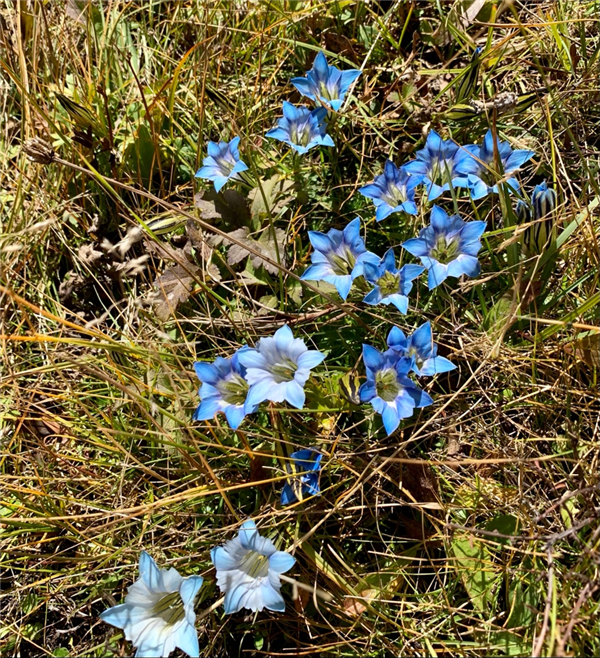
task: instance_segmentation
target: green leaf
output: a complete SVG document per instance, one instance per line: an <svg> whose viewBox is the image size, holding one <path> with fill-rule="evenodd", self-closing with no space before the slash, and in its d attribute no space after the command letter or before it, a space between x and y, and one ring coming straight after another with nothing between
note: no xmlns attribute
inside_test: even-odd
<svg viewBox="0 0 600 658"><path fill-rule="evenodd" d="M523 582L517 579L511 579L509 583L507 602L507 610L508 618L506 624L506 628L525 627L529 626L534 622L537 613L538 595L535 587L532 586L524 587Z"/></svg>
<svg viewBox="0 0 600 658"><path fill-rule="evenodd" d="M492 532L495 531L503 535L515 535L518 527L518 519L511 515L500 514L494 517L487 523L485 529ZM508 543L509 539L502 537L500 537L496 540L499 544L504 545Z"/></svg>
<svg viewBox="0 0 600 658"><path fill-rule="evenodd" d="M488 612L496 598L493 590L498 578L491 560L491 556L486 546L477 538L470 536L454 537L451 548L456 559L455 562L470 600L476 610L482 613Z"/></svg>

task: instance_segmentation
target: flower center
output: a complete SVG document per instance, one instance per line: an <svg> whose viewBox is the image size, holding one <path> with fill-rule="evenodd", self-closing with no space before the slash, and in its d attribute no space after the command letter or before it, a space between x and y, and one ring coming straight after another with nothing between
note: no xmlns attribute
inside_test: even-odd
<svg viewBox="0 0 600 658"><path fill-rule="evenodd" d="M382 198L389 206L394 207L403 203L407 199L402 189L392 182L389 182L387 188L385 192L382 196Z"/></svg>
<svg viewBox="0 0 600 658"><path fill-rule="evenodd" d="M395 274L386 270L383 275L376 281L376 285L378 286L383 297L399 292L400 282L400 273Z"/></svg>
<svg viewBox="0 0 600 658"><path fill-rule="evenodd" d="M165 595L159 599L150 610L150 614L154 617L159 617L164 620L166 624L173 625L180 621L184 617L185 613L182 599L178 591Z"/></svg>
<svg viewBox="0 0 600 658"><path fill-rule="evenodd" d="M334 88L331 93L330 91L325 82L321 81L319 85L319 95L327 100L331 100L336 99L339 95L339 93L332 93L338 91Z"/></svg>
<svg viewBox="0 0 600 658"><path fill-rule="evenodd" d="M249 386L245 379L236 373L231 373L227 379L221 381L216 385L221 394L224 401L233 405L243 405L246 399Z"/></svg>
<svg viewBox="0 0 600 658"><path fill-rule="evenodd" d="M438 158L433 158L431 163L430 178L432 182L441 186L451 182L454 165L454 163L452 159L447 160Z"/></svg>
<svg viewBox="0 0 600 658"><path fill-rule="evenodd" d="M410 357L414 358L415 364L419 369L421 368L425 361L426 360L421 357L420 357L417 351L414 347L411 347L408 351L407 357L408 355L409 359Z"/></svg>
<svg viewBox="0 0 600 658"><path fill-rule="evenodd" d="M229 175L233 169L235 165L232 157L228 154L222 156L218 156L216 159L219 166L221 170L224 175Z"/></svg>
<svg viewBox="0 0 600 658"><path fill-rule="evenodd" d="M347 245L343 245L341 249L338 249L338 252L333 252L329 258L334 275L341 276L350 274L354 268L356 263L356 257Z"/></svg>
<svg viewBox="0 0 600 658"><path fill-rule="evenodd" d="M458 254L459 246L459 242L458 238L453 238L449 240L444 236L438 236L435 246L430 253L431 258L432 258L443 264L447 264L452 261L455 260Z"/></svg>
<svg viewBox="0 0 600 658"><path fill-rule="evenodd" d="M255 579L268 577L269 568L268 557L261 554L255 551L249 550L247 554L241 559L239 568L250 577Z"/></svg>
<svg viewBox="0 0 600 658"><path fill-rule="evenodd" d="M292 124L290 131L290 140L294 143L306 147L311 140L311 130L310 125L308 121L304 121L303 123L296 123Z"/></svg>
<svg viewBox="0 0 600 658"><path fill-rule="evenodd" d="M280 383L293 380L295 372L297 371L298 367L289 357L282 357L279 363L275 364L270 367L270 371L273 375L276 383Z"/></svg>
<svg viewBox="0 0 600 658"><path fill-rule="evenodd" d="M375 378L375 382L377 395L386 402L390 402L396 399L402 388L397 379L397 374L394 368L388 368L388 369L377 371Z"/></svg>

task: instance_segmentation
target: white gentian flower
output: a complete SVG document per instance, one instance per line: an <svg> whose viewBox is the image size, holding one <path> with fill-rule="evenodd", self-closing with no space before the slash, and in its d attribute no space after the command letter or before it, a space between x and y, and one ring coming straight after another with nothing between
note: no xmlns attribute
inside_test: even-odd
<svg viewBox="0 0 600 658"><path fill-rule="evenodd" d="M125 636L137 649L135 657L167 657L177 647L193 658L199 656L199 647L195 624L194 601L204 579L199 576L191 576L187 578L180 576L176 569L160 570L148 552L142 551L139 564L140 578L130 586L124 604L115 606L100 614L100 618L107 623L124 630Z"/></svg>
<svg viewBox="0 0 600 658"><path fill-rule="evenodd" d="M224 607L227 614L237 612L244 607L255 612L265 609L281 612L285 611L285 602L280 592L280 575L292 568L295 563L295 558L286 552L278 551L271 540L260 536L253 520L248 520L240 527L239 535L222 546L214 548L211 552L211 559L217 570L217 584L225 594Z"/></svg>

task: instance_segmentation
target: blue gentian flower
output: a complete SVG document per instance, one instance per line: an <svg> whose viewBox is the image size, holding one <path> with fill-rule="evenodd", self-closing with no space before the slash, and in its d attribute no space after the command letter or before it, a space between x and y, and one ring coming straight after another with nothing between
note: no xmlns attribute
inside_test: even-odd
<svg viewBox="0 0 600 658"><path fill-rule="evenodd" d="M403 248L413 255L419 257L422 263L428 270L428 285L430 290L434 289L449 276L458 278L463 274L471 277L479 275L480 265L477 258L477 254L481 248L480 238L486 227L486 223L482 221L465 222L457 215L449 216L442 208L434 205L431 212L431 224L420 231L418 238L410 239L402 244Z"/></svg>
<svg viewBox="0 0 600 658"><path fill-rule="evenodd" d="M213 181L215 189L218 193L229 179L240 179L238 174L248 169L247 165L240 159L238 147L240 141L240 137L235 137L229 143L225 142L216 143L209 140L208 147L208 156L203 159L203 165L194 176Z"/></svg>
<svg viewBox="0 0 600 658"><path fill-rule="evenodd" d="M309 239L314 249L311 258L312 263L300 277L304 280L328 282L335 287L342 299L346 300L354 279L363 274L365 262L377 263L379 259L375 254L367 251L364 242L360 234L360 218L356 217L342 231L335 229L330 229L327 234L316 231L308 231Z"/></svg>
<svg viewBox="0 0 600 658"><path fill-rule="evenodd" d="M199 657L199 644L195 626L196 616L194 612L195 599L204 579L199 576L181 577L175 569L160 570L150 555L142 550L139 566L140 578L130 586L124 604L114 606L100 614L100 618L107 623L124 630L125 636L137 649L135 657L167 657L176 647L192 657Z"/></svg>
<svg viewBox="0 0 600 658"><path fill-rule="evenodd" d="M513 150L508 142L503 142L494 137L491 130L488 130L481 145L468 145L463 148L470 153L472 157L462 157L456 167L456 171L463 177L456 186L467 187L470 191L472 198L476 200L484 197L490 193L498 193L498 179L505 179L509 190L519 190L519 182L512 175L526 162L535 155L531 150ZM501 167L497 167L494 148L496 148Z"/></svg>
<svg viewBox="0 0 600 658"><path fill-rule="evenodd" d="M246 400L246 412L250 413L260 402L267 400L274 402L281 402L285 400L294 407L302 409L305 402L304 386L310 374L310 370L320 364L326 356L317 350L308 350L303 340L294 338L290 328L285 324L272 336L259 339L256 349L249 349L239 353L239 362L247 368L246 379L250 386Z"/></svg>
<svg viewBox="0 0 600 658"><path fill-rule="evenodd" d="M216 569L217 583L225 595L224 606L226 614L236 613L243 607L257 613L265 608L279 612L285 611L285 602L280 592L280 575L292 568L296 559L287 552L278 551L270 539L260 536L253 520L248 520L241 526L238 536L221 546L211 550L211 559Z"/></svg>
<svg viewBox="0 0 600 658"><path fill-rule="evenodd" d="M427 322L421 325L408 339L399 327L393 327L388 335L387 342L389 348L400 358L407 358L411 360L411 368L418 376L431 376L438 373L449 372L457 367L446 358L437 355L437 346L433 342L431 323Z"/></svg>
<svg viewBox="0 0 600 658"><path fill-rule="evenodd" d="M460 166L465 159L472 159L472 154L452 140L443 140L435 130L430 130L426 140L425 148L416 152L416 160L406 163L403 167L408 174L421 176L428 193L428 200L432 201L452 187L466 186L466 177L458 171Z"/></svg>
<svg viewBox="0 0 600 658"><path fill-rule="evenodd" d="M247 369L239 362L239 355L250 348L244 346L229 359L217 357L213 364L205 362L195 362L194 367L198 378L202 383L199 393L201 401L194 414L194 420L207 420L213 418L217 412L224 412L231 429L237 429L247 413L253 413L257 406L245 405L249 386L245 378Z"/></svg>
<svg viewBox="0 0 600 658"><path fill-rule="evenodd" d="M287 505L303 499L305 495L316 496L320 494L319 477L320 465L323 455L313 449L302 449L291 454L292 463L287 467L293 474L289 479L284 486L281 495L281 505Z"/></svg>
<svg viewBox="0 0 600 658"><path fill-rule="evenodd" d="M331 137L326 134L326 125L324 121L328 111L324 108L319 108L311 111L304 106L297 107L284 100L283 105L283 117L278 120L278 127L271 129L265 135L286 143L302 155L315 146L335 146Z"/></svg>
<svg viewBox="0 0 600 658"><path fill-rule="evenodd" d="M377 265L367 261L364 265L364 277L376 287L364 297L364 302L371 305L392 303L401 313L406 314L408 309L408 295L412 287L412 281L422 273L425 268L412 264L405 265L400 269L396 269L394 250L390 248Z"/></svg>
<svg viewBox="0 0 600 658"><path fill-rule="evenodd" d="M417 215L417 207L414 201L415 189L422 180L422 175L409 175L403 167L397 168L391 160L387 160L384 169L384 173L377 177L374 182L359 189L360 193L365 197L373 199L376 209L376 220L380 221L394 213L402 211L411 215Z"/></svg>
<svg viewBox="0 0 600 658"><path fill-rule="evenodd" d="M314 101L320 100L323 104L337 112L340 108L347 92L352 83L361 75L361 70L352 69L341 71L337 67L328 65L325 54L321 51L317 54L311 70L307 72L306 78L299 77L293 78L291 82L301 94L310 98Z"/></svg>
<svg viewBox="0 0 600 658"><path fill-rule="evenodd" d="M366 368L367 380L359 389L360 399L363 403L370 402L376 412L382 415L383 423L388 435L395 431L399 424L401 419L411 416L415 407L424 407L433 403L432 398L424 391L419 388L407 376L412 364L411 359L401 358L392 350L382 353L370 345L363 344L363 359Z"/></svg>

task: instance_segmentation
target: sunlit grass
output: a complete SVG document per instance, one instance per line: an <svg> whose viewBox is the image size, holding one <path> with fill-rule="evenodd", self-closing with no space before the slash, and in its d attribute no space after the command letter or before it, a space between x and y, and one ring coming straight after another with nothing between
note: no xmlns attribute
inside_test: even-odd
<svg viewBox="0 0 600 658"><path fill-rule="evenodd" d="M2 9L0 195L2 386L0 395L2 495L3 655L129 655L133 651L120 632L99 621L98 613L123 600L145 548L161 567L205 577L197 607L201 655L598 655L599 603L599 281L598 90L600 48L596 2L490 3L478 19L460 20L451 4L435 3L273 2L238 4L223 2L100 3L77 21L79 3L18 3ZM488 127L536 156L520 175L523 191L546 179L557 191L557 252L522 259L513 194L471 203L467 195L444 195L444 207L468 220L486 220L481 276L428 291L423 279L412 292L406 317L391 307L366 307L355 288L343 305L332 287L296 280L310 262L307 231L341 228L359 214L368 248L381 255L428 225L430 205L419 197L419 216L394 215L377 224L372 204L357 191L380 173L388 156L399 166L410 158L431 128L463 144L480 143ZM204 423L191 420L199 398L193 362L228 355L286 324L310 347L328 354L307 385L306 409L265 404L234 433L222 415ZM362 342L382 349L393 322L407 333L430 319L440 350L458 369L421 382L436 403L404 421L390 438L369 405L357 406L341 392L340 380L363 383ZM332 596L326 598L284 583L285 613L224 615L220 606L204 615L220 598L209 551L232 538L247 517L298 561L288 576ZM226 233L244 227L239 208L218 214L194 195L212 188L195 177L209 142L236 137L252 176L261 178L251 230L281 231L285 265L270 272L227 261L227 249L213 240L211 227ZM364 68L350 99L330 129L337 149L314 149L297 162L286 147L264 137L281 115L281 101L304 102L288 80L305 73L320 49L341 68ZM478 99L488 104L504 91L519 94L542 88L538 101L522 113L486 113L464 123L444 118L475 44L485 48ZM279 498L291 452L313 445L323 453L320 497L282 508ZM125 250L126 233L172 207L194 218L163 237L148 234ZM35 135L44 138L69 165L31 163L20 145ZM89 130L74 122L56 93L82 104L97 120ZM268 178L279 173L292 184L270 197ZM180 279L187 284L178 304L166 298Z"/></svg>

